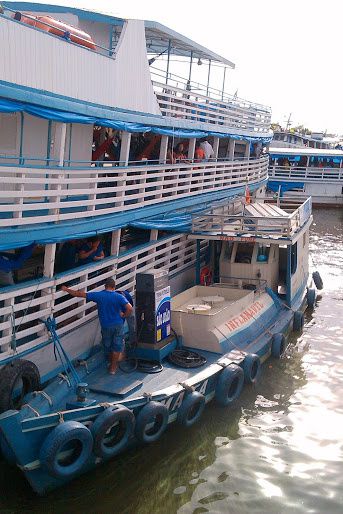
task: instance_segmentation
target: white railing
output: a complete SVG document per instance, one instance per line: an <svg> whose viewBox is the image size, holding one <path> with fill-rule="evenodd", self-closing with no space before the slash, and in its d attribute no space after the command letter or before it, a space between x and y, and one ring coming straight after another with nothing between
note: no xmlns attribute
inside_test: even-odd
<svg viewBox="0 0 343 514"><path fill-rule="evenodd" d="M269 166L269 174L270 178L294 179L303 180L323 181L327 182L331 181L335 182L339 181L343 181L343 168L322 168L306 167L296 166L292 167L280 166Z"/></svg>
<svg viewBox="0 0 343 514"><path fill-rule="evenodd" d="M221 161L171 164L118 167L63 168L13 167L4 165L0 166L0 227L9 227L46 222L54 222L99 216L201 194L245 185L249 183L257 183L267 178L268 158L264 157L258 159L231 161Z"/></svg>
<svg viewBox="0 0 343 514"><path fill-rule="evenodd" d="M222 236L238 234L238 235L247 234L251 237L265 236L269 235L276 239L278 237L289 237L296 233L306 222L310 218L312 210L311 198L308 199L287 216L276 216L271 214L269 217L264 216L250 215L248 212L243 214L234 214L218 212L223 209L213 209L208 214L194 215L192 221L192 232L199 234L219 234ZM268 204L276 203L276 201L269 201Z"/></svg>
<svg viewBox="0 0 343 514"><path fill-rule="evenodd" d="M267 113L271 114L271 108L265 105L254 102L238 97L237 94L232 95L213 87L209 84L207 85L191 80L185 78L177 74L168 72L159 68L151 65L150 68L152 79L157 82L161 82L165 84L165 87L172 86L184 90L188 95L190 90L200 95L213 99L222 101L222 103L231 103L235 102L238 105L247 107L251 107L261 112Z"/></svg>
<svg viewBox="0 0 343 514"><path fill-rule="evenodd" d="M34 347L47 340L47 335L41 320L52 315L56 318L59 336L75 328L81 324L92 320L97 316L96 308L93 303L88 303L83 299L71 297L60 289L62 284L70 283L74 289L93 290L102 289L105 280L110 277L114 277L117 289L134 290L136 273L145 271L152 268L163 268L168 270L170 278L195 264L196 258L196 241L188 241L186 235L177 235L144 245L137 249L120 255L107 258L98 264L87 267L84 266L56 276L51 279L45 278L7 288L0 291L0 353L5 356L12 353L13 341L24 350ZM204 240L201 244L201 259L203 259L207 244Z"/></svg>
<svg viewBox="0 0 343 514"><path fill-rule="evenodd" d="M231 100L223 101L217 100L201 94L158 82L153 81L154 88L162 114L166 116L214 125L265 134L269 133L271 120L271 112L266 108L264 110L258 106L242 100L232 98Z"/></svg>

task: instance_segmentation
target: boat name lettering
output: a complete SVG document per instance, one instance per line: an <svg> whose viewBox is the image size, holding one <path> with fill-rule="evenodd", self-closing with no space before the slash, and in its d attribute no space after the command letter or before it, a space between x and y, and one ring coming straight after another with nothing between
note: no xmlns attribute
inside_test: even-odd
<svg viewBox="0 0 343 514"><path fill-rule="evenodd" d="M185 396L185 392L184 390L181 392L176 396L172 396L170 397L166 400L160 402L163 404L167 407L169 411L173 411L178 409L181 405L184 397ZM206 390L208 382L208 380L205 380L205 381L195 386L195 390L196 390L202 394L205 395Z"/></svg>
<svg viewBox="0 0 343 514"><path fill-rule="evenodd" d="M226 323L227 328L232 332L239 328L247 322L254 318L254 316L264 308L264 304L258 301L245 310L238 316L232 319Z"/></svg>
<svg viewBox="0 0 343 514"><path fill-rule="evenodd" d="M233 241L240 242L255 243L256 239L251 237L247 238L247 237L242 238L242 237L231 236L227 236L221 235L220 238L220 240L225 241Z"/></svg>

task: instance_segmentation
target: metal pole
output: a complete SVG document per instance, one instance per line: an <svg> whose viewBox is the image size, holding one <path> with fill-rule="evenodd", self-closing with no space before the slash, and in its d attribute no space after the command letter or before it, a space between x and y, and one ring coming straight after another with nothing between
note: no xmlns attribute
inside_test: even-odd
<svg viewBox="0 0 343 514"><path fill-rule="evenodd" d="M166 78L166 85L168 82L168 76L169 72L170 58L171 44L171 40L169 40L168 46L167 61Z"/></svg>
<svg viewBox="0 0 343 514"><path fill-rule="evenodd" d="M191 51L190 57L190 61L189 76L188 81L190 84L191 78L192 67L193 51Z"/></svg>
<svg viewBox="0 0 343 514"><path fill-rule="evenodd" d="M198 238L196 241L196 285L199 285L200 283L200 274L201 256L201 250L200 241Z"/></svg>
<svg viewBox="0 0 343 514"><path fill-rule="evenodd" d="M206 95L207 96L208 96L209 86L210 77L211 65L211 60L209 60L208 76L207 84Z"/></svg>
<svg viewBox="0 0 343 514"><path fill-rule="evenodd" d="M225 81L226 77L226 69L228 68L224 67L223 81L222 90L221 100L223 100L224 94Z"/></svg>

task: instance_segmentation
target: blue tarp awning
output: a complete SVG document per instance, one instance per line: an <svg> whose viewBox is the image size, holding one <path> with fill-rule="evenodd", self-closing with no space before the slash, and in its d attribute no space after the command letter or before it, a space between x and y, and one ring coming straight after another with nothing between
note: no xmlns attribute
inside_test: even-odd
<svg viewBox="0 0 343 514"><path fill-rule="evenodd" d="M281 193L294 189L304 188L304 182L286 182L279 180L281 181L270 181L269 179L267 186L269 190L273 191L278 192L280 187L280 193L283 194Z"/></svg>
<svg viewBox="0 0 343 514"><path fill-rule="evenodd" d="M202 138L208 136L212 136L221 138L228 137L233 139L254 142L260 141L267 144L271 141L271 137L263 137L259 136L253 137L227 133L221 133L213 131L205 131L182 129L171 127L170 128L155 126L151 126L138 123L112 120L113 119L99 118L45 107L27 103L14 101L3 98L0 98L0 112L6 113L23 112L38 117L62 123L69 123L92 124L130 132L151 132L156 134L184 138Z"/></svg>

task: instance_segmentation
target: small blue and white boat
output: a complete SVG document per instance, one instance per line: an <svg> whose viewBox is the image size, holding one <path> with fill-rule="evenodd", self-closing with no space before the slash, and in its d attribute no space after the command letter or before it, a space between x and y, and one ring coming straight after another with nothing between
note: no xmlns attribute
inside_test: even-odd
<svg viewBox="0 0 343 514"><path fill-rule="evenodd" d="M342 149L301 147L295 148L276 147L271 146L269 150L270 157L268 189L279 193L282 195L295 197L299 200L310 195L314 205L336 207L343 205L343 153Z"/></svg>
<svg viewBox="0 0 343 514"><path fill-rule="evenodd" d="M310 278L308 264L309 229L312 221L310 198L292 212L287 212L287 204L257 201L250 204L248 198L218 204L205 211L193 215L187 238L196 241L197 253L194 285L171 298L167 272L158 268L136 276L137 345L126 350L130 358L114 376L108 374L101 350L84 361L71 361L56 332L54 320L49 317L45 323L64 371L43 389L28 393L20 410L10 410L0 415L0 443L5 458L20 469L36 492L42 495L103 463L136 444L152 444L175 422L187 428L198 421L207 403L212 399L225 409L238 400L244 384L254 384L259 376L262 363L269 357L280 358L286 350L286 336L290 330L301 331L303 324L305 307L315 307L316 287L323 288L318 272ZM203 267L200 250L202 241L209 241L208 264Z"/></svg>

